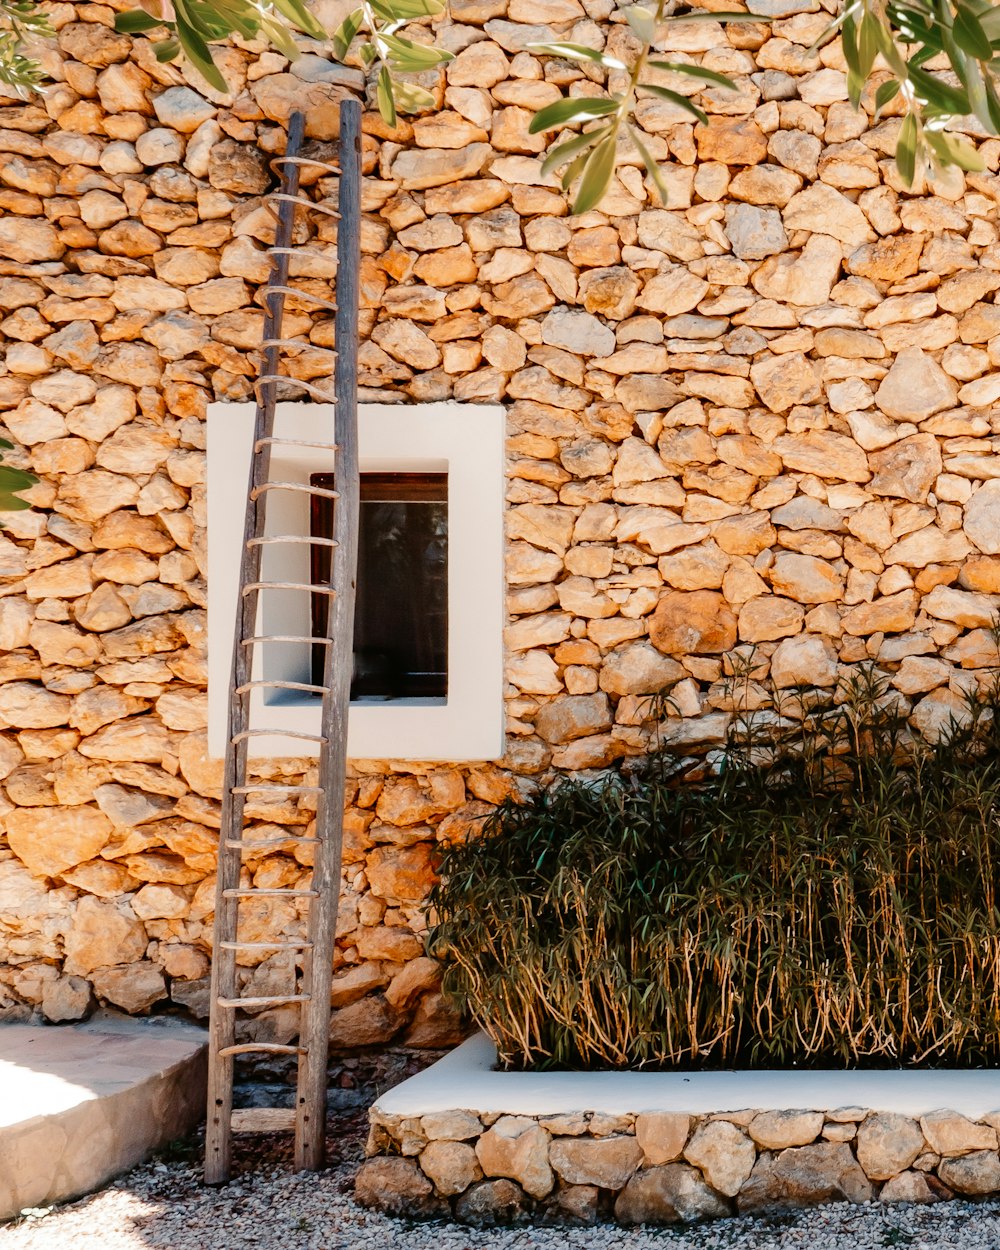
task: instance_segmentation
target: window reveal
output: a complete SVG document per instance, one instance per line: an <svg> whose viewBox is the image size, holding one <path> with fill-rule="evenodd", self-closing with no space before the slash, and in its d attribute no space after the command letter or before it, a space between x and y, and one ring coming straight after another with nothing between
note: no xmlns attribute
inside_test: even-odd
<svg viewBox="0 0 1000 1250"><path fill-rule="evenodd" d="M387 473L361 473L358 566L354 634L354 670L351 689L351 700L446 699L448 690L448 514L446 473ZM311 535L325 537L331 536L334 500L313 496L311 504ZM312 547L311 570L314 585L330 581L330 548ZM311 608L314 637L323 637L327 629L328 597L314 594ZM314 681L321 682L325 647L314 646L312 663ZM311 484L328 489L336 487L333 473L312 475Z"/></svg>

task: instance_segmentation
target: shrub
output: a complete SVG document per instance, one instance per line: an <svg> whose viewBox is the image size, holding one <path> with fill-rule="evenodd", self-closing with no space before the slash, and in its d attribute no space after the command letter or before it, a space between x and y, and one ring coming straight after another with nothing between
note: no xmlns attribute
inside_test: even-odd
<svg viewBox="0 0 1000 1250"><path fill-rule="evenodd" d="M545 1067L994 1064L1000 1056L1000 917L996 873L1000 858L1000 698L995 685L969 702L968 711L933 747L913 740L887 689L872 677L861 677L825 702L736 716L726 744L694 783L681 779L693 764L658 751L637 769L560 782L525 801L498 807L479 837L446 850L433 900L437 918L429 949L445 962L445 984L495 1042L506 1066Z"/></svg>

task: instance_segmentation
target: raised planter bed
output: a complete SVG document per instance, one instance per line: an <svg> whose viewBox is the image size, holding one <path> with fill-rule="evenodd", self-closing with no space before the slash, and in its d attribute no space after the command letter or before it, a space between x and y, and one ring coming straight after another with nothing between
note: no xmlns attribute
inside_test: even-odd
<svg viewBox="0 0 1000 1250"><path fill-rule="evenodd" d="M529 1218L583 1222L612 1217L625 1224L685 1222L753 1212L772 1212L830 1201L928 1202L1000 1192L1000 1076L993 1070L758 1071L686 1073L497 1072L493 1044L478 1034L427 1070L384 1094L370 1110L369 1156L356 1180L359 1201L392 1213L450 1217L477 1225Z"/></svg>

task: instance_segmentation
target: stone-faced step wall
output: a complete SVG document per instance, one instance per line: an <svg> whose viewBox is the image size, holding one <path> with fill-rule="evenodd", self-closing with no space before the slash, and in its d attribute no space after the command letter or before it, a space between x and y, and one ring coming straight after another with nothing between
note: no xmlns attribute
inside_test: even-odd
<svg viewBox="0 0 1000 1250"><path fill-rule="evenodd" d="M450 1216L471 1224L503 1223L525 1218L588 1223L611 1217L624 1224L687 1222L736 1214L779 1211L831 1201L936 1202L956 1196L980 1196L1000 1191L999 1111L974 1121L954 1111L939 1110L917 1117L848 1106L837 1110L746 1110L698 1117L680 1112L615 1115L585 1112L538 1116L481 1114L466 1110L438 1111L407 1119L372 1110L369 1155L355 1183L359 1202L388 1212L419 1216Z"/></svg>

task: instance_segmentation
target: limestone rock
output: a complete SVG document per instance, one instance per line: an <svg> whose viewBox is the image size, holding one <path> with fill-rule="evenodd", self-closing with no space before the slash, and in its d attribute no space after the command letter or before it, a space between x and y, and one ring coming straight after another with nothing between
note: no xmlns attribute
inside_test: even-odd
<svg viewBox="0 0 1000 1250"><path fill-rule="evenodd" d="M152 1004L167 997L165 980L159 969L149 960L114 967L97 969L92 974L93 988L98 997L107 1001L131 1014L147 1011Z"/></svg>
<svg viewBox="0 0 1000 1250"><path fill-rule="evenodd" d="M992 555L1000 554L1000 480L994 479L982 483L973 493L963 510L963 529L978 549L985 554Z"/></svg>
<svg viewBox="0 0 1000 1250"><path fill-rule="evenodd" d="M680 664L664 656L648 642L639 641L618 649L608 656L601 667L599 682L601 689L612 695L649 695L660 691L686 677L686 672Z"/></svg>
<svg viewBox="0 0 1000 1250"><path fill-rule="evenodd" d="M947 1157L961 1156L976 1151L997 1149L997 1130L987 1124L976 1124L961 1114L947 1110L939 1110L920 1117L920 1126L931 1150L940 1155Z"/></svg>
<svg viewBox="0 0 1000 1250"><path fill-rule="evenodd" d="M958 389L954 380L920 347L906 347L899 352L890 370L882 380L875 395L876 404L887 415L898 420L921 421L943 409L956 406Z"/></svg>
<svg viewBox="0 0 1000 1250"><path fill-rule="evenodd" d="M711 1121L698 1128L684 1151L684 1159L702 1170L711 1188L731 1198L737 1194L753 1170L756 1154L753 1142L733 1124L726 1121Z"/></svg>
<svg viewBox="0 0 1000 1250"><path fill-rule="evenodd" d="M377 1209L387 1214L408 1216L437 1214L445 1209L444 1202L435 1199L432 1183L423 1173L415 1160L407 1158L379 1156L367 1160L362 1164L355 1181L355 1197L360 1205Z"/></svg>
<svg viewBox="0 0 1000 1250"><path fill-rule="evenodd" d="M697 1169L683 1164L674 1163L663 1166L650 1167L634 1174L616 1200L615 1215L619 1222L626 1225L649 1224L665 1224L715 1218L730 1214L726 1201L707 1184Z"/></svg>
<svg viewBox="0 0 1000 1250"><path fill-rule="evenodd" d="M841 1201L860 1203L870 1202L874 1195L874 1189L855 1159L848 1144L824 1142L785 1150L776 1155L761 1154L750 1178L738 1196L737 1203L740 1214L809 1206L822 1202Z"/></svg>
<svg viewBox="0 0 1000 1250"><path fill-rule="evenodd" d="M461 1193L475 1182L481 1179L483 1174L478 1162L475 1149L470 1145L457 1141L437 1140L428 1143L419 1156L420 1166L427 1177L433 1182L436 1192L444 1197Z"/></svg>
<svg viewBox="0 0 1000 1250"><path fill-rule="evenodd" d="M651 1167L674 1162L680 1159L690 1131L691 1117L684 1113L659 1112L636 1115L635 1124L636 1139L643 1152L645 1165Z"/></svg>
<svg viewBox="0 0 1000 1250"><path fill-rule="evenodd" d="M563 696L548 702L540 711L536 719L536 730L545 741L557 744L566 743L588 735L600 733L611 727L611 714L607 694Z"/></svg>
<svg viewBox="0 0 1000 1250"><path fill-rule="evenodd" d="M943 1159L938 1170L941 1181L950 1188L962 1194L975 1195L994 1193L1000 1190L1000 1160L995 1150L985 1150L973 1152L958 1158Z"/></svg>
<svg viewBox="0 0 1000 1250"><path fill-rule="evenodd" d="M858 1162L872 1180L886 1180L906 1170L925 1148L924 1137L918 1124L908 1117L895 1113L884 1112L868 1116L859 1128L856 1143Z"/></svg>
<svg viewBox="0 0 1000 1250"><path fill-rule="evenodd" d="M471 1186L456 1201L454 1211L455 1217L458 1221L478 1228L515 1223L529 1212L529 1204L523 1190L513 1181L504 1178L481 1181Z"/></svg>
<svg viewBox="0 0 1000 1250"><path fill-rule="evenodd" d="M813 556L781 552L776 558L771 571L771 583L777 593L801 603L818 603L839 601L843 593L843 582L834 569L827 561Z"/></svg>
<svg viewBox="0 0 1000 1250"><path fill-rule="evenodd" d="M783 638L776 648L771 659L771 679L779 689L800 686L827 688L836 686L839 676L836 650L828 640L812 634ZM815 1138L819 1130L803 1142L783 1142L785 1146L805 1144ZM762 1142L751 1128L751 1135L768 1149L780 1148ZM790 1113L772 1113L777 1116L794 1114ZM762 1121L763 1126L771 1121ZM775 1121L775 1132L779 1124ZM813 1113L800 1113L805 1116Z"/></svg>
<svg viewBox="0 0 1000 1250"><path fill-rule="evenodd" d="M517 1181L524 1191L535 1198L544 1197L552 1189L554 1178L549 1162L549 1135L536 1121L520 1116L503 1116L476 1143L475 1153L484 1174L489 1177L504 1177Z"/></svg>
<svg viewBox="0 0 1000 1250"><path fill-rule="evenodd" d="M759 1112L748 1125L748 1132L755 1143L764 1150L778 1151L788 1148L810 1144L818 1138L823 1127L824 1115L820 1112L786 1110Z"/></svg>
<svg viewBox="0 0 1000 1250"><path fill-rule="evenodd" d="M112 825L104 813L94 807L83 805L69 808L16 808L6 816L6 830L10 847L31 871L43 876L57 876L66 870L95 857L109 841L112 833Z"/></svg>
<svg viewBox="0 0 1000 1250"><path fill-rule="evenodd" d="M882 1188L879 1194L879 1201L885 1203L893 1203L897 1202L923 1204L939 1202L952 1196L950 1192L935 1176L917 1171L906 1171L890 1179Z"/></svg>
<svg viewBox="0 0 1000 1250"><path fill-rule="evenodd" d="M811 431L806 433L784 435L776 439L772 445L775 452L780 455L786 468L850 482L866 483L870 477L867 457L853 441L842 435L826 431Z"/></svg>
<svg viewBox="0 0 1000 1250"><path fill-rule="evenodd" d="M66 958L65 969L66 973L87 976L96 969L136 963L145 956L147 941L145 931L126 900L103 902L85 895L79 902L65 941Z"/></svg>
<svg viewBox="0 0 1000 1250"><path fill-rule="evenodd" d="M572 1184L593 1185L606 1189L617 1190L623 1188L641 1162L642 1151L634 1137L622 1135L596 1139L588 1137L553 1139L550 1148L550 1163L562 1180Z"/></svg>
<svg viewBox="0 0 1000 1250"><path fill-rule="evenodd" d="M649 625L650 640L659 651L669 655L718 654L727 652L735 645L737 634L737 620L720 593L709 590L688 591L670 591L660 597Z"/></svg>

